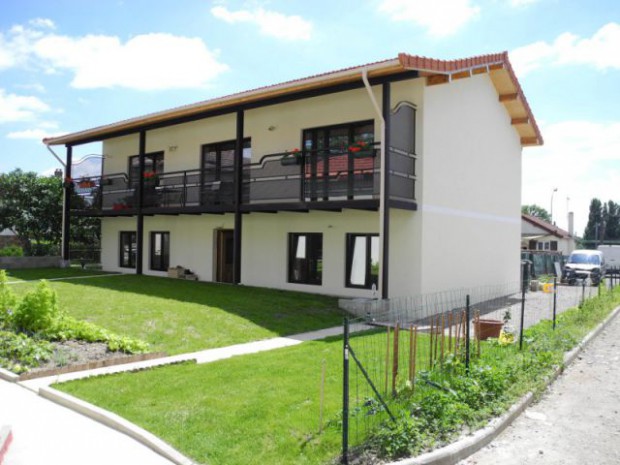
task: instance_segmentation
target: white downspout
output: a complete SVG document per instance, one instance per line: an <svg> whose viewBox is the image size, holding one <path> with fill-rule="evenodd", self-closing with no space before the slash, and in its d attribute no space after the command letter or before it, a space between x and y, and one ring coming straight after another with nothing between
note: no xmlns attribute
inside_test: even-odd
<svg viewBox="0 0 620 465"><path fill-rule="evenodd" d="M383 285L384 258L383 254L385 237L384 236L384 225L386 197L385 186L385 177L383 171L385 169L386 149L385 140L386 142L386 124L381 109L378 104L368 80L368 72L367 68L362 68L362 79L374 108L381 123L380 160L381 169L380 178L380 193L379 216L380 225L379 226L379 264L378 291L379 299L382 295Z"/></svg>

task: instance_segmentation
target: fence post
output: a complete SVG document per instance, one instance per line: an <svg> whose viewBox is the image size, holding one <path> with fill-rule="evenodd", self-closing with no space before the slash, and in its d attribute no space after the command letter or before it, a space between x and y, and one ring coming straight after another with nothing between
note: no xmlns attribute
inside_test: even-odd
<svg viewBox="0 0 620 465"><path fill-rule="evenodd" d="M585 279L586 278L582 279L582 296L580 305L580 309L582 307L585 301Z"/></svg>
<svg viewBox="0 0 620 465"><path fill-rule="evenodd" d="M522 350L523 342L524 323L525 307L525 294L526 290L524 286L522 290L521 309L520 327L519 344L519 350Z"/></svg>
<svg viewBox="0 0 620 465"><path fill-rule="evenodd" d="M466 315L465 338L465 359L466 373L469 374L470 368L470 296L469 293L466 297Z"/></svg>
<svg viewBox="0 0 620 465"><path fill-rule="evenodd" d="M553 290L554 295L553 296L553 330L555 330L556 326L556 319L557 299L557 277L554 277Z"/></svg>
<svg viewBox="0 0 620 465"><path fill-rule="evenodd" d="M344 321L343 354L343 408L342 429L343 427L342 436L342 455L341 464L348 465L348 449L349 427L348 423L349 417L349 320L345 316Z"/></svg>

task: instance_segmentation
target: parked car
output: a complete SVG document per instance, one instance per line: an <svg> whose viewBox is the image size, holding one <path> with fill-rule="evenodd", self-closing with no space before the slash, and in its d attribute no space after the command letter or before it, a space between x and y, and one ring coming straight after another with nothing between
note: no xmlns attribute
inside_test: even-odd
<svg viewBox="0 0 620 465"><path fill-rule="evenodd" d="M605 274L606 270L605 258L602 252L595 250L575 250L570 255L568 260L564 266L562 280L570 285L575 284L578 279L590 279L593 286L598 286L602 278Z"/></svg>

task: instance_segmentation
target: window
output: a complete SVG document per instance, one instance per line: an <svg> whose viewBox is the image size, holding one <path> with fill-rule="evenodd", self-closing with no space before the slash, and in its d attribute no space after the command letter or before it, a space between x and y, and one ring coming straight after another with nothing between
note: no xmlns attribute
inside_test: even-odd
<svg viewBox="0 0 620 465"><path fill-rule="evenodd" d="M136 268L136 254L137 246L136 231L120 231L120 258L119 263L120 267L127 268Z"/></svg>
<svg viewBox="0 0 620 465"><path fill-rule="evenodd" d="M346 239L346 287L350 287L370 289L374 286L378 286L379 266L379 237L375 234L347 234Z"/></svg>
<svg viewBox="0 0 620 465"><path fill-rule="evenodd" d="M337 198L345 198L352 199L357 195L367 195L372 194L375 163L373 157L362 156L362 153L349 150L351 146L358 144L367 144L370 148L374 142L374 124L372 120L304 130L302 144L306 156L305 167L305 179L304 188L306 200L314 201L320 199L326 200ZM366 152L370 154L374 154L374 149Z"/></svg>
<svg viewBox="0 0 620 465"><path fill-rule="evenodd" d="M288 282L305 284L322 285L322 233L289 233L289 253Z"/></svg>
<svg viewBox="0 0 620 465"><path fill-rule="evenodd" d="M153 172L156 174L162 174L164 171L164 152L158 152L156 153L144 154L144 172ZM137 187L140 177L139 155L129 157L129 185L132 187Z"/></svg>
<svg viewBox="0 0 620 465"><path fill-rule="evenodd" d="M303 143L305 151L311 151L316 150L320 151L327 150L331 153L337 154L346 153L349 146L357 142L365 142L371 145L374 141L374 121L365 121L304 130L303 136Z"/></svg>
<svg viewBox="0 0 620 465"><path fill-rule="evenodd" d="M150 269L158 271L166 271L169 267L170 239L170 232L151 232L150 251Z"/></svg>
<svg viewBox="0 0 620 465"><path fill-rule="evenodd" d="M204 145L202 146L201 167L203 191L204 194L203 199L205 203L225 203L232 204L234 197L234 158L236 141L229 141ZM244 166L251 162L251 140L248 138L243 140L243 147L242 154Z"/></svg>

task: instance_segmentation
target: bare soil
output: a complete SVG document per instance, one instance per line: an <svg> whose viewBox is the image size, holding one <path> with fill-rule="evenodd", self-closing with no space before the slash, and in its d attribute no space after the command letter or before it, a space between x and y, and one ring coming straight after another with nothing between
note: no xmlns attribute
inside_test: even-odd
<svg viewBox="0 0 620 465"><path fill-rule="evenodd" d="M120 351L109 351L107 345L108 344L96 342L92 343L70 340L68 341L51 343L54 347L54 353L48 362L36 368L34 368L29 372L36 372L74 365L78 365L100 360L124 358L131 355Z"/></svg>

